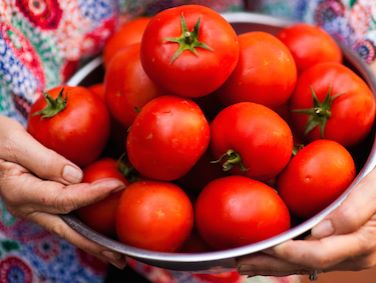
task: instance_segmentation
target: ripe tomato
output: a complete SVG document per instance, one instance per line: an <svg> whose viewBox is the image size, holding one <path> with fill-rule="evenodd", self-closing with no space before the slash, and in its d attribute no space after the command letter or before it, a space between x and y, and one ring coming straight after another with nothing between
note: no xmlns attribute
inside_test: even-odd
<svg viewBox="0 0 376 283"><path fill-rule="evenodd" d="M214 157L209 153L211 152L206 151L191 169L189 172L179 179L177 181L186 192L196 194L200 192L209 182L217 178L226 176L224 171L216 164L213 163Z"/></svg>
<svg viewBox="0 0 376 283"><path fill-rule="evenodd" d="M140 44L136 43L125 48L117 53L109 65L105 74L104 84L105 86L105 96L108 107L112 116L121 123L124 127L128 128L132 123L138 112L147 102L156 97L161 95L164 92L154 84L149 78L144 71L140 61Z"/></svg>
<svg viewBox="0 0 376 283"><path fill-rule="evenodd" d="M284 28L277 36L289 49L295 61L299 73L316 64L322 62L336 62L340 63L342 60L342 54L341 50L333 38L325 31L319 27L307 24L300 23Z"/></svg>
<svg viewBox="0 0 376 283"><path fill-rule="evenodd" d="M275 177L285 167L289 160L292 153L293 143L293 139L291 131L288 125L280 116L270 109L262 105L249 102L242 102L224 108L216 117L211 124L211 147L214 157L223 162L223 169L227 171L237 169L231 173L243 174L249 177L265 181Z"/></svg>
<svg viewBox="0 0 376 283"><path fill-rule="evenodd" d="M272 35L265 32L250 32L239 35L240 54L239 61L234 71L218 92L219 98L227 105L245 101L259 103L272 108L277 107L287 102L295 86L297 78L297 72L294 60L289 50L279 39Z"/></svg>
<svg viewBox="0 0 376 283"><path fill-rule="evenodd" d="M318 140L309 144L299 151L292 159L286 168L279 176L277 182L278 189L281 196L292 213L303 218L308 218L321 211L341 195L354 179L356 172L355 165L351 155L343 146L336 142L328 140Z"/></svg>
<svg viewBox="0 0 376 283"><path fill-rule="evenodd" d="M105 96L104 98L105 93L104 91L104 87L103 83L97 83L99 84L95 84L88 87L88 91L89 90L94 93L105 101Z"/></svg>
<svg viewBox="0 0 376 283"><path fill-rule="evenodd" d="M79 166L83 166L87 165L96 159L101 153L107 141L109 134L110 121L107 109L103 101L95 94L83 87L59 86L48 91L44 97L40 97L31 107L29 116L27 129L30 134L40 142L47 147L54 150Z"/></svg>
<svg viewBox="0 0 376 283"><path fill-rule="evenodd" d="M154 99L145 105L136 118L129 131L126 144L128 156L131 163L140 174L147 177L155 179L168 181L178 179L189 171L205 151L209 142L210 129L207 121L204 115L198 106L193 102L189 100L172 96L162 96Z"/></svg>
<svg viewBox="0 0 376 283"><path fill-rule="evenodd" d="M375 116L375 100L371 91L365 82L361 78L348 68L341 64L333 62L324 62L315 65L302 73L290 101L291 121L293 126L301 136L305 136L310 141L322 138L334 140L347 147L355 145L365 138L371 129Z"/></svg>
<svg viewBox="0 0 376 283"><path fill-rule="evenodd" d="M261 182L242 176L230 176L217 179L207 185L198 197L195 208L195 218L198 231L207 244L216 249L225 249L232 248L257 242L271 237L283 232L290 227L290 217L287 207L274 189Z"/></svg>
<svg viewBox="0 0 376 283"><path fill-rule="evenodd" d="M126 244L145 249L166 252L172 252L180 248L190 235L193 224L193 210L191 202L183 190L176 185L168 182L144 181L140 181L131 184L123 191L117 211L116 224L116 230L120 241Z"/></svg>
<svg viewBox="0 0 376 283"><path fill-rule="evenodd" d="M115 54L122 49L127 46L135 43L140 43L142 38L143 33L146 27L150 20L150 18L146 17L140 17L132 20L123 24L118 31L115 32L108 40L105 44L103 51L103 58L105 67L107 67Z"/></svg>
<svg viewBox="0 0 376 283"><path fill-rule="evenodd" d="M77 212L80 219L90 227L100 233L110 236L115 236L115 224L116 212L120 197L122 192L117 192L98 202L78 209ZM82 182L86 182L90 183L105 178L115 178L127 185L128 181L120 171L117 161L110 158L103 158L92 163L83 170L84 173Z"/></svg>
<svg viewBox="0 0 376 283"><path fill-rule="evenodd" d="M198 5L184 5L162 11L152 18L144 33L141 44L141 60L146 72L153 81L175 94L190 97L197 97L207 95L219 87L228 77L234 69L238 59L239 51L237 36L233 28L221 15L209 8Z"/></svg>

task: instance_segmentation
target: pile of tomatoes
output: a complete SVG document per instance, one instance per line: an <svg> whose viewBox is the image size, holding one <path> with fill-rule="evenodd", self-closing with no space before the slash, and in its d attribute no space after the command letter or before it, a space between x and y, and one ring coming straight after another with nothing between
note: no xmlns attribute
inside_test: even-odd
<svg viewBox="0 0 376 283"><path fill-rule="evenodd" d="M317 27L305 24L296 24L283 29L276 36L259 30L238 35L233 28L221 15L206 7L195 5L185 5L162 11L151 18L139 18L126 23L108 41L104 50L105 75L103 84L90 87L60 86L48 91L31 107L27 130L44 145L58 152L84 169L84 182L92 182L101 178L117 178L127 185L125 189L101 201L78 210L77 214L87 225L126 244L150 250L167 252L216 250L232 248L268 239L289 229L293 219L304 220L316 214L335 200L351 183L356 175L356 167L351 150L362 143L372 129L375 115L375 99L367 84L354 72L342 63L342 51L330 36Z"/></svg>

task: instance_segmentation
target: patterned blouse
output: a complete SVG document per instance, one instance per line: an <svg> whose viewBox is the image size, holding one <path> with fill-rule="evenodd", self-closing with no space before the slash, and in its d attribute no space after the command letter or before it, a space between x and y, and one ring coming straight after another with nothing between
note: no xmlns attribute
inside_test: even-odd
<svg viewBox="0 0 376 283"><path fill-rule="evenodd" d="M210 6L220 12L249 9L271 15L318 24L339 40L356 51L374 69L376 57L376 0L251 0L247 1L235 0L198 0L194 1L178 0L155 1L149 0L111 0L0 0L0 114L14 118L24 124L31 104L42 91L66 81L80 65L81 60L99 53L105 41L118 25L120 20L126 20L139 15L151 15L163 9L187 2ZM0 201L0 282L20 283L39 282L103 282L106 267L90 256L80 251L65 241L47 232L38 226L12 216ZM130 265L147 276L153 282L224 282L233 283L247 280L235 272L214 276L176 272L169 272L131 261ZM251 282L299 282L298 278L294 276L281 279L265 278L247 279Z"/></svg>

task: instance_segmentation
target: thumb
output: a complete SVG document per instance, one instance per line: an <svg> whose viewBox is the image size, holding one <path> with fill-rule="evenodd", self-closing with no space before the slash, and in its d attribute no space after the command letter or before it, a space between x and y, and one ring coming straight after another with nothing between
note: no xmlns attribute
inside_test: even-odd
<svg viewBox="0 0 376 283"><path fill-rule="evenodd" d="M373 216L376 211L376 191L374 187L376 183L376 169L374 169L358 183L339 207L334 210L330 215L312 229L311 233L313 237L318 239L335 234L346 234L354 232L358 229Z"/></svg>
<svg viewBox="0 0 376 283"><path fill-rule="evenodd" d="M0 127L0 137L2 141L0 145L0 158L9 161L16 163L24 167L42 179L57 181L64 184L79 183L82 178L82 172L80 168L65 158L54 151L47 148L41 144L36 140L19 124L17 122L5 117L0 117L1 126Z"/></svg>

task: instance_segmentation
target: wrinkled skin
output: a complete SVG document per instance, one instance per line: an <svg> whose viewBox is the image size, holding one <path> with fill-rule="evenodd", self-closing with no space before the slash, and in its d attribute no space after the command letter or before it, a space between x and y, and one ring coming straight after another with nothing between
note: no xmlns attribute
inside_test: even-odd
<svg viewBox="0 0 376 283"><path fill-rule="evenodd" d="M0 115L0 195L10 213L20 218L26 219L36 223L53 233L65 239L74 245L106 262L110 262L121 269L125 266L125 258L121 255L111 251L87 239L76 232L71 228L60 218L58 214L66 214L78 208L98 201L115 192L124 188L124 184L115 179L105 179L99 182L89 183L81 183L82 173L79 167L55 152L43 146L27 133L19 123Z"/></svg>

